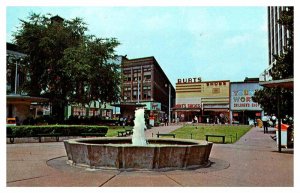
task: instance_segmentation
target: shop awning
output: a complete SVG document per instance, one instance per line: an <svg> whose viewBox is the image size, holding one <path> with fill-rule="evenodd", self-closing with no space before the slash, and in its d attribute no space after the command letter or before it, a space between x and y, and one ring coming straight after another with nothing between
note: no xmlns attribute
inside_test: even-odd
<svg viewBox="0 0 300 193"><path fill-rule="evenodd" d="M170 110L174 110L178 112L179 111L193 112L201 112L201 109L197 109L191 108L193 109L181 108L173 108Z"/></svg>
<svg viewBox="0 0 300 193"><path fill-rule="evenodd" d="M230 109L220 109L210 108L206 108L208 109L204 109L204 111L208 111L221 112L225 112L226 110L226 112Z"/></svg>
<svg viewBox="0 0 300 193"><path fill-rule="evenodd" d="M14 95L6 95L6 98L8 105L9 103L24 102L30 103L35 102L46 102L50 99L39 97L35 97L20 95L16 95L12 94Z"/></svg>
<svg viewBox="0 0 300 193"><path fill-rule="evenodd" d="M111 106L118 107L122 107L120 108L125 107L142 107L147 106L145 104L130 102L122 103L124 102L120 103L111 104Z"/></svg>
<svg viewBox="0 0 300 193"><path fill-rule="evenodd" d="M293 89L294 86L293 85L294 81L293 78L291 78L289 79L276 80L261 82L259 82L260 85L264 87L271 88L275 88L277 87L289 89Z"/></svg>

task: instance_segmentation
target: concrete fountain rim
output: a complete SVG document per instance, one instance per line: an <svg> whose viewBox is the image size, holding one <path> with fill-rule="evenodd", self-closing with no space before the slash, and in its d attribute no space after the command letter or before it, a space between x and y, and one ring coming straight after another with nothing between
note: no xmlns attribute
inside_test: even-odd
<svg viewBox="0 0 300 193"><path fill-rule="evenodd" d="M212 144L212 142L204 141L205 140L184 139L164 138L148 138L147 141L148 141L150 145L144 146L132 145L131 142L132 138L130 137L92 137L88 138L80 138L64 140L64 142L71 144L89 145L94 146L103 146L124 147L139 147L148 148L146 147L152 148L156 146L159 147L183 147L202 146L207 146L208 144ZM99 141L108 142L106 143L100 143L102 144L96 143L90 143L94 141ZM129 143L115 143L115 141L127 142ZM165 144L159 144L159 142L165 142ZM176 142L181 143L186 143L184 144L176 144ZM170 141L170 144L166 143ZM156 142L152 144L151 143L151 142Z"/></svg>

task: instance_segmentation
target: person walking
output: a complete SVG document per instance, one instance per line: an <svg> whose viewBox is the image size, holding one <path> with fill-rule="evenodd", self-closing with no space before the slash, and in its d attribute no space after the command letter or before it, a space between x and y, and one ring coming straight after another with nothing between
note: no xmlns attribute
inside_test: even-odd
<svg viewBox="0 0 300 193"><path fill-rule="evenodd" d="M194 118L194 123L198 123L198 119L196 115Z"/></svg>
<svg viewBox="0 0 300 193"><path fill-rule="evenodd" d="M268 126L269 118L266 113L265 114L262 118L263 125L264 129L264 134L267 133L268 133Z"/></svg>
<svg viewBox="0 0 300 193"><path fill-rule="evenodd" d="M165 126L168 126L168 117L166 113L165 118Z"/></svg>

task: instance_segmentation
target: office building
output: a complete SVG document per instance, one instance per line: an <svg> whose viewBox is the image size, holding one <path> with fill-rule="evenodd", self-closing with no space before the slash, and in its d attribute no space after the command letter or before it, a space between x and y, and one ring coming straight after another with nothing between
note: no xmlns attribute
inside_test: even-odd
<svg viewBox="0 0 300 193"><path fill-rule="evenodd" d="M286 45L287 47L288 41L289 36L290 38L290 33L288 29L287 29L282 25L278 24L278 21L280 17L281 12L284 10L288 10L289 8L290 7L280 6L269 6L268 9L268 46L269 50L268 55L268 66L260 76L259 80L262 81L267 81L272 80L272 77L270 76L270 72L273 66L276 61L273 55L281 55L285 50Z"/></svg>
<svg viewBox="0 0 300 193"><path fill-rule="evenodd" d="M170 115L170 119L172 119L171 113L169 113L169 108L173 107L175 103L175 90L168 78L164 72L155 58L153 56L144 58L128 59L124 56L122 60L121 70L123 78L122 82L121 91L121 101L120 105L121 109L121 116L132 118L136 106L144 106L146 109L146 111L150 118L160 122L160 118Z"/></svg>

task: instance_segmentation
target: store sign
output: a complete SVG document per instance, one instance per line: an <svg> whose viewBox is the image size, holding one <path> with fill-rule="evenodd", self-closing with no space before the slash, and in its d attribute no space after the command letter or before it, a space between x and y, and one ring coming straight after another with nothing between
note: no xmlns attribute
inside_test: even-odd
<svg viewBox="0 0 300 193"><path fill-rule="evenodd" d="M214 105L209 104L205 104L204 103L203 108L209 109L207 108L212 109L223 109L221 108L225 109L228 109L229 107L229 105L227 104L212 104Z"/></svg>
<svg viewBox="0 0 300 193"><path fill-rule="evenodd" d="M161 103L153 103L155 102L151 103L151 110L161 110Z"/></svg>
<svg viewBox="0 0 300 193"><path fill-rule="evenodd" d="M226 82L228 81L214 81L212 82L206 82L206 85L209 86L226 86Z"/></svg>
<svg viewBox="0 0 300 193"><path fill-rule="evenodd" d="M197 109L201 108L201 104L177 104L176 103L175 108L179 109L183 108L182 109L190 108L188 109Z"/></svg>
<svg viewBox="0 0 300 193"><path fill-rule="evenodd" d="M201 77L197 77L199 78L188 78L178 79L177 84L181 84L192 83L197 83L202 81Z"/></svg>
<svg viewBox="0 0 300 193"><path fill-rule="evenodd" d="M232 83L231 86L231 102L230 104L231 110L262 110L258 104L258 103L252 101L252 96L254 95L255 91L261 88L258 83L245 83L241 84L237 83Z"/></svg>
<svg viewBox="0 0 300 193"><path fill-rule="evenodd" d="M142 102L144 103L140 103L146 105L145 108L148 110L156 110L160 111L161 109L161 103L155 102Z"/></svg>

